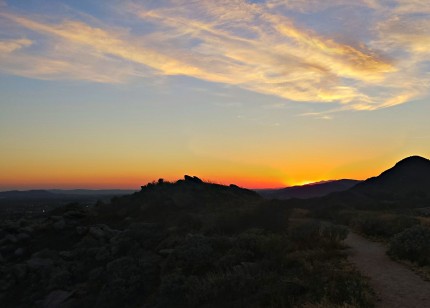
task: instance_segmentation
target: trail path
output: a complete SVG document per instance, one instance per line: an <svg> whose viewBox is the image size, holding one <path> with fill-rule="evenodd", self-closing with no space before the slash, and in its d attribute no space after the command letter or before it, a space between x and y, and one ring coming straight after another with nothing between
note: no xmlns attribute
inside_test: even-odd
<svg viewBox="0 0 430 308"><path fill-rule="evenodd" d="M386 254L386 248L384 245L370 241L356 234L350 232L345 242L350 248L351 246L349 260L355 264L362 274L370 278L370 283L376 293L378 298L377 307L398 308L416 308L430 308L430 282L425 281L411 270L404 266L391 260Z"/></svg>

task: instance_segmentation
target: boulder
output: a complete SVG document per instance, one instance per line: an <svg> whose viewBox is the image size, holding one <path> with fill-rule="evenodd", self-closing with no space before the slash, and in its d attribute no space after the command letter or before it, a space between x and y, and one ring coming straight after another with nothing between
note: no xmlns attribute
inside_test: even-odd
<svg viewBox="0 0 430 308"><path fill-rule="evenodd" d="M109 259L110 257L110 251L105 247L101 247L103 248L99 248L95 256L95 259L98 261L104 261Z"/></svg>
<svg viewBox="0 0 430 308"><path fill-rule="evenodd" d="M65 260L70 260L74 258L76 254L74 251L60 251L59 254L59 256Z"/></svg>
<svg viewBox="0 0 430 308"><path fill-rule="evenodd" d="M174 249L162 249L157 252L162 256L167 256L171 254L176 250Z"/></svg>
<svg viewBox="0 0 430 308"><path fill-rule="evenodd" d="M58 252L54 250L46 249L42 249L44 250L41 250L32 254L32 258L42 258L53 259L57 258L58 254Z"/></svg>
<svg viewBox="0 0 430 308"><path fill-rule="evenodd" d="M53 228L56 230L62 230L66 228L66 223L64 219L60 219L62 220L59 220L53 224Z"/></svg>
<svg viewBox="0 0 430 308"><path fill-rule="evenodd" d="M47 270L52 268L54 263L53 260L44 258L34 258L34 257L28 260L27 260L26 264L27 264L29 268L36 270L43 269Z"/></svg>
<svg viewBox="0 0 430 308"><path fill-rule="evenodd" d="M26 252L25 248L20 247L18 248L14 251L14 255L17 257L22 257L25 253Z"/></svg>
<svg viewBox="0 0 430 308"><path fill-rule="evenodd" d="M72 276L68 270L61 268L55 268L51 274L50 280L49 282L48 289L51 290L66 288L69 286L72 280Z"/></svg>
<svg viewBox="0 0 430 308"><path fill-rule="evenodd" d="M86 213L84 211L80 210L71 210L64 213L63 217L70 219L80 219L85 217L86 215Z"/></svg>
<svg viewBox="0 0 430 308"><path fill-rule="evenodd" d="M106 234L102 228L98 226L94 226L89 228L89 234L95 238L98 239L103 239L106 235Z"/></svg>
<svg viewBox="0 0 430 308"><path fill-rule="evenodd" d="M22 232L20 233L16 236L19 242L20 241L24 241L29 239L31 237L26 233Z"/></svg>
<svg viewBox="0 0 430 308"><path fill-rule="evenodd" d="M195 176L192 176L186 175L185 174L184 179L186 182L197 183L203 183L203 181L199 178Z"/></svg>
<svg viewBox="0 0 430 308"><path fill-rule="evenodd" d="M88 228L86 227L80 226L78 226L77 225L76 230L79 236L80 234L81 236L86 234L88 232Z"/></svg>
<svg viewBox="0 0 430 308"><path fill-rule="evenodd" d="M106 225L102 224L94 226L93 226L89 228L89 234L98 239L106 238L110 238L120 233L120 231L111 229L111 228Z"/></svg>
<svg viewBox="0 0 430 308"><path fill-rule="evenodd" d="M18 238L14 235L12 234L8 234L3 238L7 241L6 242L16 243L18 242Z"/></svg>
<svg viewBox="0 0 430 308"><path fill-rule="evenodd" d="M91 281L97 281L104 274L105 270L103 267L98 267L90 271L89 276L88 274L88 279Z"/></svg>
<svg viewBox="0 0 430 308"><path fill-rule="evenodd" d="M22 263L20 264L16 264L12 267L12 271L18 280L19 279L23 279L27 275L28 269L26 264L22 264Z"/></svg>
<svg viewBox="0 0 430 308"><path fill-rule="evenodd" d="M29 226L25 226L27 227L23 227L19 229L19 232L24 233L30 234L34 232L34 228Z"/></svg>
<svg viewBox="0 0 430 308"><path fill-rule="evenodd" d="M67 301L73 294L73 292L66 291L62 290L56 290L54 291L53 291L44 299L42 307L45 308L58 308L63 306L63 303Z"/></svg>

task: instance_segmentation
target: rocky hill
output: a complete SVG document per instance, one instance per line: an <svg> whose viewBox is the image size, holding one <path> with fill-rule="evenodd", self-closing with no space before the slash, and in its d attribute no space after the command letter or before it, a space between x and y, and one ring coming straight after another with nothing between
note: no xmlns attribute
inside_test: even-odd
<svg viewBox="0 0 430 308"><path fill-rule="evenodd" d="M359 183L361 182L357 180L345 179L340 180L336 180L320 182L305 185L288 187L279 189L275 189L257 190L259 194L266 198L281 199L289 199L293 198L306 199L324 196L334 192L344 191L349 189Z"/></svg>
<svg viewBox="0 0 430 308"><path fill-rule="evenodd" d="M370 178L354 187L352 191L376 198L389 198L393 199L404 198L423 198L430 197L430 160L419 156L411 156L400 161L391 168L385 171L378 176Z"/></svg>

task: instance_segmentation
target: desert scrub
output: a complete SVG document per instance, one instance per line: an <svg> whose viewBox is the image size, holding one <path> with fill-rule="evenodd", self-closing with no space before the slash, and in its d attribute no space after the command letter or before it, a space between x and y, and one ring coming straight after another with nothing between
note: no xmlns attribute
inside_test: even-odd
<svg viewBox="0 0 430 308"><path fill-rule="evenodd" d="M393 237L390 242L389 249L387 253L391 256L395 258L404 259L414 262L421 266L428 265L430 264L430 229L423 226L418 225L411 228L407 229Z"/></svg>
<svg viewBox="0 0 430 308"><path fill-rule="evenodd" d="M348 234L348 230L346 227L329 223L327 224L323 224L317 220L312 220L299 225L294 228L290 231L290 237L299 247L304 248L309 248L314 247L318 244L321 245L336 246L340 244L340 242L346 238Z"/></svg>
<svg viewBox="0 0 430 308"><path fill-rule="evenodd" d="M415 225L419 224L419 220L415 218L403 215L389 216L388 217L381 214L378 215L374 213L370 214L366 213L359 216L351 221L351 226L359 233L369 237L374 237L386 240L399 233Z"/></svg>

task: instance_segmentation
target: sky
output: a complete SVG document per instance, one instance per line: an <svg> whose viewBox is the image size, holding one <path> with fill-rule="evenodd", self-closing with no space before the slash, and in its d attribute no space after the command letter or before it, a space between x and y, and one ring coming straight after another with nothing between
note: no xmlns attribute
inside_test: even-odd
<svg viewBox="0 0 430 308"><path fill-rule="evenodd" d="M233 183L250 188L282 187L324 180L345 178L364 179L377 175L403 158L412 155L430 156L430 2L417 0L265 0L112 0L100 1L44 0L10 1L0 0L0 190L52 188L136 188L159 178L174 181L188 174L221 184Z"/></svg>

